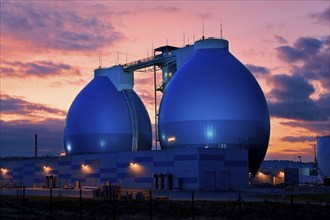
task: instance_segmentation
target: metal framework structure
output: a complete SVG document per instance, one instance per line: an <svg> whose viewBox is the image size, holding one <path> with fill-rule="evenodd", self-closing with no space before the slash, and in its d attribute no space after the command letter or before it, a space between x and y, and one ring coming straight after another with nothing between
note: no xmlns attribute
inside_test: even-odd
<svg viewBox="0 0 330 220"><path fill-rule="evenodd" d="M123 64L124 70L125 72L129 72L131 73L144 68L153 67L152 69L149 69L149 71L153 71L154 77L154 102L155 124L155 146L158 150L158 144L159 140L158 135L158 120L157 97L157 91L164 92L166 85L169 81L169 79L164 80L164 75L163 75L161 84L157 86L157 76L156 72L161 69L170 67L176 64L176 58L175 54L171 53L171 51L179 49L179 48L172 46L167 45L154 49L153 56L142 59L135 61L129 63Z"/></svg>

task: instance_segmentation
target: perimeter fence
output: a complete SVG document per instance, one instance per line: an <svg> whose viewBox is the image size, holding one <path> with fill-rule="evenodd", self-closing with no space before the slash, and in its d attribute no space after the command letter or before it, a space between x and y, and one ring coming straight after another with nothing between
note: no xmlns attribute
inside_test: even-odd
<svg viewBox="0 0 330 220"><path fill-rule="evenodd" d="M68 191L63 190L61 195L57 189L45 189L41 191L48 194L39 196L31 195L26 195L25 187L17 187L12 195L6 195L3 191L7 189L1 189L0 206L0 219L57 219L61 220L72 219L151 219L298 219L302 218L309 219L327 219L330 215L330 193L328 203L310 204L295 202L296 195L292 194L285 195L281 201L273 201L267 198L261 202L245 201L243 196L238 192L237 199L229 201L221 201L201 200L200 196L202 192L184 192L187 196L183 199L175 199L164 193L160 193L156 191L119 191L115 188L107 187L100 189L89 190L85 189L76 189L70 191L70 197L66 196Z"/></svg>

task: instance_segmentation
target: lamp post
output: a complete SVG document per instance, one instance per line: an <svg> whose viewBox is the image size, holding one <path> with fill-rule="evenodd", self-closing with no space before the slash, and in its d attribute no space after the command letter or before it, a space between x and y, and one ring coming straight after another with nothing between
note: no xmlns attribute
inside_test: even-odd
<svg viewBox="0 0 330 220"><path fill-rule="evenodd" d="M176 138L174 137L169 137L167 140L167 159L169 162L169 157L168 153L169 147L169 143L175 142L176 140ZM168 169L168 166L167 167ZM168 170L167 171L168 173Z"/></svg>
<svg viewBox="0 0 330 220"><path fill-rule="evenodd" d="M169 143L172 143L176 141L176 138L174 137L168 137L167 140L167 170L166 174L167 176L166 180L167 186L168 196L169 198L169 181L170 183L169 178Z"/></svg>

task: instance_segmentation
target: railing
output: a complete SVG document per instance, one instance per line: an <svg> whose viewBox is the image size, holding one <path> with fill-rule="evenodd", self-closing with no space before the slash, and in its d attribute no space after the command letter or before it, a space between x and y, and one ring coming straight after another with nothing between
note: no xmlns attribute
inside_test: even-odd
<svg viewBox="0 0 330 220"><path fill-rule="evenodd" d="M124 68L129 68L131 66L139 65L139 64L148 62L154 59L153 55L152 57L150 57L144 58L139 60L124 64L123 65Z"/></svg>
<svg viewBox="0 0 330 220"><path fill-rule="evenodd" d="M130 72L128 71L133 71L139 69L155 65L162 65L167 62L171 61L172 59L174 60L175 55L172 55L160 54L155 56L149 57L135 61L129 63L123 64L124 70Z"/></svg>

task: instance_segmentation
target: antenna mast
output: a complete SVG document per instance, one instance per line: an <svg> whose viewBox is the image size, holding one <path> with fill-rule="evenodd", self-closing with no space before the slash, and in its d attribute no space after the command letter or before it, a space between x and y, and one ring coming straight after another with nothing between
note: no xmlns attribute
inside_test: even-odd
<svg viewBox="0 0 330 220"><path fill-rule="evenodd" d="M185 46L185 32L183 32L183 46Z"/></svg>
<svg viewBox="0 0 330 220"><path fill-rule="evenodd" d="M223 39L223 35L222 24L222 18L221 16L220 27L220 38Z"/></svg>
<svg viewBox="0 0 330 220"><path fill-rule="evenodd" d="M204 21L203 19L202 28L202 38L204 41L205 36L204 38Z"/></svg>
<svg viewBox="0 0 330 220"><path fill-rule="evenodd" d="M102 59L100 53L99 54L99 69L103 68L102 67Z"/></svg>

